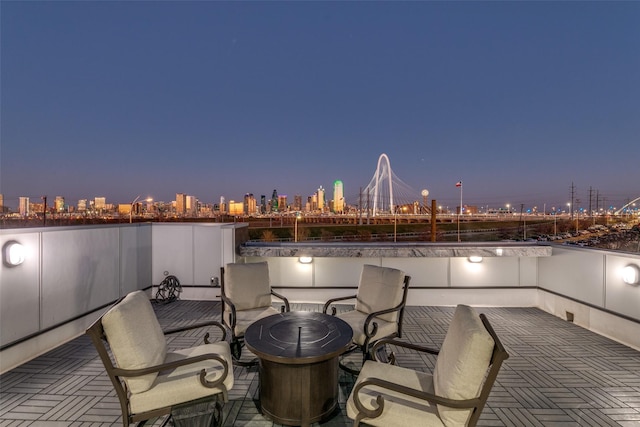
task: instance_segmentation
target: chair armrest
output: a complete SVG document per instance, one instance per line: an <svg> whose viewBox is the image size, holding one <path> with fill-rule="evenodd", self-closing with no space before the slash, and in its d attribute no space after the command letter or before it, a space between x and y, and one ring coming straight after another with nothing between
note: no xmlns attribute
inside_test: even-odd
<svg viewBox="0 0 640 427"><path fill-rule="evenodd" d="M363 387L370 386L375 386L392 391L396 393L403 394L419 399L438 404L454 408L463 409L476 407L480 402L480 398L457 400L447 398L387 381L382 379L372 377L368 377L357 384L353 391L353 401L360 414L364 414L368 418L375 418L381 415L384 409L384 397L378 393L376 399L376 403L378 407L371 410L365 407L360 400L360 391Z"/></svg>
<svg viewBox="0 0 640 427"><path fill-rule="evenodd" d="M178 328L169 329L163 332L165 335L169 335L175 333L187 331L204 327L209 326L215 326L222 330L222 336L221 340L226 342L228 328L224 326L224 325L217 321L207 321L203 322ZM211 335L207 332L204 337L204 343L209 344L208 338Z"/></svg>
<svg viewBox="0 0 640 427"><path fill-rule="evenodd" d="M402 310L406 304L403 302L397 306L393 308L372 312L368 314L364 324L364 331L366 336L370 338L376 334L378 326L376 322L373 322L373 326L371 330L369 330L369 325L375 317L381 316L380 315Z"/></svg>
<svg viewBox="0 0 640 427"><path fill-rule="evenodd" d="M284 302L285 306L285 312L289 312L290 311L290 307L288 299L282 295L278 293L277 293L271 289L271 294L276 297L280 299Z"/></svg>
<svg viewBox="0 0 640 427"><path fill-rule="evenodd" d="M222 292L220 296L223 304L222 316L221 321L232 331L232 335L235 328L237 322L236 317L236 308L233 302ZM228 305L231 310L230 312L229 325L227 325L224 316L224 304Z"/></svg>
<svg viewBox="0 0 640 427"><path fill-rule="evenodd" d="M386 344L410 349L429 354L435 355L439 355L439 350L434 349L427 347L418 345L411 343L393 339L389 338L385 338L387 339L382 339L375 342L370 351L376 361L376 350L380 347Z"/></svg>
<svg viewBox="0 0 640 427"><path fill-rule="evenodd" d="M220 379L212 382L206 380L206 370L202 369L200 373L200 381L203 386L210 388L216 387L224 382L229 372L229 367L227 362L221 355L214 353L209 353L191 357L184 359L139 369L131 369L113 368L113 374L122 377L135 377L158 372L192 364L207 360L215 360L219 362L223 365L224 371Z"/></svg>
<svg viewBox="0 0 640 427"><path fill-rule="evenodd" d="M326 314L328 309L330 305L338 301L353 299L357 298L357 295L353 295L351 296L339 297L331 299L328 300L324 305L323 309L323 313ZM336 311L335 307L332 307L332 315L336 315Z"/></svg>

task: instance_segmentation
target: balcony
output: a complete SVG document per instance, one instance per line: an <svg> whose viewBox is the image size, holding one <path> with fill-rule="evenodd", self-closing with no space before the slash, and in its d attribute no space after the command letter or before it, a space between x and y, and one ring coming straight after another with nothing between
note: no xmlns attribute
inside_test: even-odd
<svg viewBox="0 0 640 427"><path fill-rule="evenodd" d="M627 265L640 265L639 255L570 247L511 244L454 244L346 245L244 244L245 228L236 224L128 224L119 226L66 227L51 229L0 230L3 249L7 241L18 241L26 248L25 262L15 267L3 266L0 287L0 401L0 425L119 425L120 414L116 398L90 342L83 334L85 328L120 296L137 289L146 289L151 297L166 273L178 276L184 288L180 301L155 307L163 327L219 317L219 268L227 262L267 260L271 268L273 286L296 302L293 309L314 310L329 297L352 293L362 263L399 267L412 276L404 339L437 347L442 340L455 303L471 304L489 316L511 355L504 367L481 419L484 425L638 425L640 417L640 287L622 282L620 270ZM258 383L256 371L236 367L237 380L226 409L226 425L272 425L259 414L256 404ZM431 362L400 352L399 364L429 369ZM345 401L354 378L341 374L341 404ZM343 410L325 425L342 425L347 421ZM314 257L309 265L298 262L302 254ZM483 256L480 263L469 262L469 256Z"/></svg>

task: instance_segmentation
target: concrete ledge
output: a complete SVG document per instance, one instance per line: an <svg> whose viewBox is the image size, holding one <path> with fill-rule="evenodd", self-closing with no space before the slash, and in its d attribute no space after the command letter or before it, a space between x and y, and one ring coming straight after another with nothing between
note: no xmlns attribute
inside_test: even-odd
<svg viewBox="0 0 640 427"><path fill-rule="evenodd" d="M494 257L539 257L552 255L552 247L535 243L501 242L495 242L444 243L415 242L407 243L333 243L313 242L291 243L259 242L247 242L239 247L239 255L246 257L294 257L303 256L351 258L349 257L366 258L378 257L389 258L444 257L467 257L471 256Z"/></svg>

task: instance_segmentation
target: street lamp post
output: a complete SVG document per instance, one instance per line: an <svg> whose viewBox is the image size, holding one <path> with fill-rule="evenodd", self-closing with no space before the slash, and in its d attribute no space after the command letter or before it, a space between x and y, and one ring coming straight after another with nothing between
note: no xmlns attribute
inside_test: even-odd
<svg viewBox="0 0 640 427"><path fill-rule="evenodd" d="M298 242L298 221L300 218L300 214L298 213L296 213L294 227L294 242Z"/></svg>
<svg viewBox="0 0 640 427"><path fill-rule="evenodd" d="M398 206L395 206L394 209L394 242L397 242L397 220L398 210ZM406 212L407 207L403 205L402 210L404 212Z"/></svg>
<svg viewBox="0 0 640 427"><path fill-rule="evenodd" d="M397 242L397 206L394 206L394 242Z"/></svg>
<svg viewBox="0 0 640 427"><path fill-rule="evenodd" d="M133 212L135 204L140 198L141 196L139 195L131 202L130 207L130 223L132 223ZM147 198L143 201L145 201L148 203L152 201L154 199L150 198Z"/></svg>

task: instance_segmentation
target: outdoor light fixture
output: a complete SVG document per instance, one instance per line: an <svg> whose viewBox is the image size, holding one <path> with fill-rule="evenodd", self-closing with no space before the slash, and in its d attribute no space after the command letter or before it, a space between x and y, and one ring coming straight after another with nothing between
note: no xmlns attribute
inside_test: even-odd
<svg viewBox="0 0 640 427"><path fill-rule="evenodd" d="M483 257L479 256L469 256L468 259L469 262L474 263L479 263L483 261Z"/></svg>
<svg viewBox="0 0 640 427"><path fill-rule="evenodd" d="M312 262L313 260L313 258L309 256L302 256L298 259L300 263L304 264L308 264Z"/></svg>
<svg viewBox="0 0 640 427"><path fill-rule="evenodd" d="M501 248L497 248L495 251L497 256L502 256L503 254L503 249Z"/></svg>
<svg viewBox="0 0 640 427"><path fill-rule="evenodd" d="M623 281L627 284L633 285L637 285L640 281L640 268L635 265L628 265L622 269L622 275Z"/></svg>
<svg viewBox="0 0 640 427"><path fill-rule="evenodd" d="M3 252L3 261L6 266L10 267L14 267L23 263L25 259L25 249L23 245L16 241L9 241L4 245Z"/></svg>

